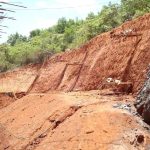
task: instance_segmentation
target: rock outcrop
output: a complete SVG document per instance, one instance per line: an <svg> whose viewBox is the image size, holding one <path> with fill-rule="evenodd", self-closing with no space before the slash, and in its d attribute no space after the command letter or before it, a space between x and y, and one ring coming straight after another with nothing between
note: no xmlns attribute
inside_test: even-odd
<svg viewBox="0 0 150 150"><path fill-rule="evenodd" d="M150 124L150 69L149 69L146 82L145 83L143 87L139 93L137 97L135 105L139 114L142 115L143 119L144 117L144 121Z"/></svg>

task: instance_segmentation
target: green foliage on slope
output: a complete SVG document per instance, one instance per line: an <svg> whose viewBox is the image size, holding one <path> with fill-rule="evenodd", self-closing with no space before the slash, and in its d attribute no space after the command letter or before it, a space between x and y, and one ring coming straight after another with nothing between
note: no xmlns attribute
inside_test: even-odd
<svg viewBox="0 0 150 150"><path fill-rule="evenodd" d="M5 71L14 67L30 63L34 63L42 61L44 56L64 51L67 49L76 48L83 44L95 36L99 34L110 30L118 26L127 20L131 20L150 11L150 0L121 0L121 4L114 4L110 3L106 6L103 7L101 11L97 14L92 13L92 12L88 14L87 18L84 20L75 19L77 20L70 19L68 20L63 17L58 20L57 24L47 29L43 30L38 29L31 31L29 37L23 36L17 33L9 36L7 43L0 45L0 71Z"/></svg>

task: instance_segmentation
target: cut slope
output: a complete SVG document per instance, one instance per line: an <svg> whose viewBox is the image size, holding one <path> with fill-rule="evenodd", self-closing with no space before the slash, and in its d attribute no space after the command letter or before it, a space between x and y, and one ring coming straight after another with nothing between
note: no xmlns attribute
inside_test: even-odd
<svg viewBox="0 0 150 150"><path fill-rule="evenodd" d="M26 93L32 84L35 79L37 75L37 72L39 68L39 65L29 65L16 69L15 70L0 74L0 93L12 93L10 92L19 93L24 92Z"/></svg>
<svg viewBox="0 0 150 150"><path fill-rule="evenodd" d="M116 78L114 79L119 79L125 82L131 82L133 85L133 93L137 92L144 80L147 67L150 62L150 26L149 28L150 20L150 14L146 15L133 21L128 22L124 24L120 27L113 30L111 32L105 33L94 38L85 45L80 48L79 49L57 55L47 61L47 65L48 63L50 67L52 63L53 68L49 68L51 71L57 69L58 73L52 74L50 72L50 76L45 77L45 79L41 78L39 78L38 82L33 89L37 89L43 82L47 78L50 82L46 84L46 87L49 87L49 89L53 89L53 85L55 85L55 81L50 80L59 75L60 71L63 74L60 85L64 86L69 88L60 88L60 86L54 88L60 90L70 91L70 87L72 87L72 79L67 79L72 73L72 77L75 81L75 77L77 79L76 82L71 90L86 90L99 89L105 80L109 77ZM64 70L58 67L58 64L63 62L67 65L71 64L72 65L80 65L80 70L78 73L73 71L75 70L70 68L72 67L66 69L64 74ZM43 75L46 74L48 68L44 67L42 69L41 76L45 76ZM40 89L33 92L42 92ZM129 29L131 32L126 33Z"/></svg>
<svg viewBox="0 0 150 150"><path fill-rule="evenodd" d="M133 93L137 93L137 92L143 83L148 65L150 62L150 23L150 14L148 14L135 20L124 23L123 25L109 32L100 35L96 37L91 40L86 44L77 49L72 50L67 52L55 55L44 62L44 63L38 72L38 76L36 75L34 69L29 67L30 73L26 77L25 70L20 70L20 73L11 72L12 76L8 77L10 73L6 73L6 77L0 77L0 86L0 90L5 92L16 91L26 91L31 89L31 93L36 93L45 92L53 90L71 91L82 90L86 90L101 89L103 84L106 79L110 77L116 79L122 80L124 82L128 82L132 83L133 87ZM8 81L14 85L8 86Z"/></svg>

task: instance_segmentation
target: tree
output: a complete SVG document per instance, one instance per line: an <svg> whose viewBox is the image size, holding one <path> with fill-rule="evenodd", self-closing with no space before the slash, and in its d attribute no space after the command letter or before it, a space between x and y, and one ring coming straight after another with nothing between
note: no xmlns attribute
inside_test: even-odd
<svg viewBox="0 0 150 150"><path fill-rule="evenodd" d="M86 18L86 20L90 20L95 18L95 16L93 12L90 12Z"/></svg>
<svg viewBox="0 0 150 150"><path fill-rule="evenodd" d="M5 70L10 69L13 64L11 63L10 58L8 45L4 44L1 44L0 47L0 72L7 71Z"/></svg>
<svg viewBox="0 0 150 150"><path fill-rule="evenodd" d="M127 20L130 20L138 16L145 14L146 12L150 12L150 1L148 0L121 0L121 15L123 22Z"/></svg>
<svg viewBox="0 0 150 150"><path fill-rule="evenodd" d="M37 30L34 30L30 32L30 36L29 37L31 38L37 36L39 36L41 32L40 29L35 29Z"/></svg>
<svg viewBox="0 0 150 150"><path fill-rule="evenodd" d="M71 28L67 28L65 29L64 38L64 42L69 43L71 43L73 41L74 37L74 29L70 27Z"/></svg>
<svg viewBox="0 0 150 150"><path fill-rule="evenodd" d="M16 32L15 34L11 34L8 38L7 43L11 45L12 46L13 46L18 42L26 42L27 41L27 37L20 34Z"/></svg>
<svg viewBox="0 0 150 150"><path fill-rule="evenodd" d="M63 17L59 19L57 24L56 27L56 32L61 34L64 33L66 25L67 25L67 20Z"/></svg>

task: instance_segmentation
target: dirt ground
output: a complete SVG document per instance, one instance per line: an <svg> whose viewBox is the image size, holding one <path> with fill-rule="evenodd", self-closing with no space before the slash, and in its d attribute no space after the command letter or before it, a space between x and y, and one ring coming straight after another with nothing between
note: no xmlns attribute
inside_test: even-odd
<svg viewBox="0 0 150 150"><path fill-rule="evenodd" d="M0 125L6 130L2 130L0 141L2 147L9 150L32 150L34 149L39 150L43 149L48 150L80 150L78 149L87 150L117 150L115 149L124 150L141 150L145 149L149 146L150 142L150 135L149 135L145 125L140 118L137 117L134 113L134 109L132 105L133 101L132 96L122 95L116 95L111 91L106 90L102 91L76 92L65 93L63 92L52 92L45 94L30 94L16 101L7 107L0 110Z"/></svg>
<svg viewBox="0 0 150 150"><path fill-rule="evenodd" d="M15 99L5 94L0 94L0 109L9 105L15 101Z"/></svg>

